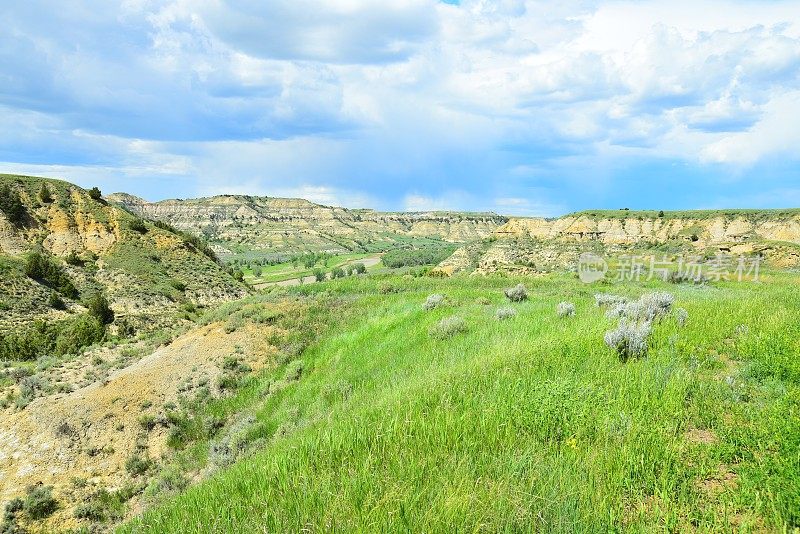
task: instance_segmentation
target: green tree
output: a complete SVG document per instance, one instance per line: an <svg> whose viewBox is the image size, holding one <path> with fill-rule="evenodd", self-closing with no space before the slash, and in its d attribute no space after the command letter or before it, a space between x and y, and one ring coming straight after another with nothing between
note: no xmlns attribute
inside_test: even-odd
<svg viewBox="0 0 800 534"><path fill-rule="evenodd" d="M114 320L114 313L110 306L108 301L104 295L98 292L92 295L86 303L89 315L97 319L103 325L112 323Z"/></svg>
<svg viewBox="0 0 800 534"><path fill-rule="evenodd" d="M325 273L322 269L318 268L315 268L313 272L315 278L317 282L320 282L325 280Z"/></svg>
<svg viewBox="0 0 800 534"><path fill-rule="evenodd" d="M25 210L21 200L17 192L8 185L5 184L0 187L0 211L2 211L12 224L19 226L23 223L25 212Z"/></svg>
<svg viewBox="0 0 800 534"><path fill-rule="evenodd" d="M147 232L147 228L143 220L137 218L132 220L129 224L129 228L134 231L143 234Z"/></svg>
<svg viewBox="0 0 800 534"><path fill-rule="evenodd" d="M97 187L96 186L91 188L88 192L88 193L90 197L91 198L95 200L100 200L102 196L101 190Z"/></svg>
<svg viewBox="0 0 800 534"><path fill-rule="evenodd" d="M51 308L61 310L65 309L66 305L57 292L52 292L49 296L48 300L48 304Z"/></svg>
<svg viewBox="0 0 800 534"><path fill-rule="evenodd" d="M44 181L39 189L38 196L40 201L45 204L51 203L53 199L49 189Z"/></svg>
<svg viewBox="0 0 800 534"><path fill-rule="evenodd" d="M30 253L26 259L25 270L26 275L31 278L45 284L54 289L66 297L74 299L78 297L78 292L72 282L66 274L61 266L57 264L43 253L37 251Z"/></svg>
<svg viewBox="0 0 800 534"><path fill-rule="evenodd" d="M75 354L83 348L89 346L102 340L105 335L105 326L95 317L88 314L82 314L65 324L58 334L56 341L56 353L61 355L66 354Z"/></svg>

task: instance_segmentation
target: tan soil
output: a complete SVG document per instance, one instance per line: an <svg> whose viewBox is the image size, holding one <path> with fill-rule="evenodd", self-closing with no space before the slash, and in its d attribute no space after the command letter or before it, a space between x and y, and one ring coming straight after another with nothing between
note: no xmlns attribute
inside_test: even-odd
<svg viewBox="0 0 800 534"><path fill-rule="evenodd" d="M0 503L23 493L28 485L39 483L54 486L53 496L60 502L60 509L39 528L62 530L79 526L72 513L79 497L73 491L71 480L76 477L86 479L95 487L113 490L131 479L125 469L125 462L135 451L137 438L146 433L147 454L155 460L166 452L166 428L158 426L147 434L138 420L143 413L158 416L164 403L177 399L181 391L206 378L211 387L224 359L237 351L242 360L256 370L273 361L275 349L264 342L273 326L248 326L226 335L223 325L218 323L192 330L126 368L114 371L105 378L73 392L38 398L21 412L0 414Z"/></svg>

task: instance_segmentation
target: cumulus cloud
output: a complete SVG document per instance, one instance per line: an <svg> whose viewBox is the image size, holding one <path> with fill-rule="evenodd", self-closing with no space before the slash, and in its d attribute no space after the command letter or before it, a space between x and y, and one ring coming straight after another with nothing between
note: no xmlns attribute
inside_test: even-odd
<svg viewBox="0 0 800 534"><path fill-rule="evenodd" d="M783 157L796 157L796 151L800 143L800 123L797 119L800 115L800 90L774 97L766 104L760 118L756 124L746 130L728 135L704 148L702 155L706 160L713 162L751 164L771 155L779 155Z"/></svg>
<svg viewBox="0 0 800 534"><path fill-rule="evenodd" d="M199 13L212 32L232 47L253 56L272 59L308 60L338 63L382 63L406 59L426 40L434 34L438 25L434 0L386 0L379 2L347 0L276 0L268 2L253 0L212 0L202 3Z"/></svg>
<svg viewBox="0 0 800 534"><path fill-rule="evenodd" d="M476 209L547 215L612 198L627 178L624 169L645 168L678 173L676 183L701 174L708 183L769 168L772 159L796 167L799 131L791 119L800 113L800 4L792 2L747 2L736 0L617 1L463 0L455 4L427 0L294 0L91 0L54 9L43 0L0 5L6 30L0 37L0 159L5 167L51 170L125 186L138 194L184 196L228 190L306 196L324 203L412 209ZM784 186L785 173L760 175L777 190ZM656 197L657 187L644 178L639 185Z"/></svg>

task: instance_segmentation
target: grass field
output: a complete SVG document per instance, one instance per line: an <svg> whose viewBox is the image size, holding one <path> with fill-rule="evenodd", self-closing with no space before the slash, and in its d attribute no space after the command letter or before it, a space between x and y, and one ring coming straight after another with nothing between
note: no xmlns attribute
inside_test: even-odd
<svg viewBox="0 0 800 534"><path fill-rule="evenodd" d="M358 277L258 295L234 306L265 307L287 298L307 305L306 324L318 330L315 341L293 361L283 362L249 380L234 396L207 405L203 410L253 415L246 437L257 445L229 468L169 499L162 498L139 518L119 529L123 532L412 531L416 532L495 531L599 532L604 531L790 531L800 523L800 277L768 273L761 283L718 283L703 287L657 283L587 286L566 277L527 279ZM670 291L690 316L682 328L672 315L654 326L648 357L622 362L603 342L603 333L614 325L594 303L593 293L608 291L634 297L656 288ZM530 300L514 305L517 315L501 322L494 318L497 307L509 305L501 290L521 281L529 286ZM445 338L428 334L440 320L453 316L463 318L465 330ZM186 447L180 462L206 462L208 442L200 440ZM447 304L426 312L421 305L430 293L446 294ZM576 316L559 318L554 309L563 300L576 303Z"/></svg>
<svg viewBox="0 0 800 534"><path fill-rule="evenodd" d="M243 269L245 280L249 283L255 285L292 279L296 278L312 276L314 273L314 268L308 268L300 264L294 264L290 262L279 264L261 266L261 275L257 277L249 267ZM334 268L341 267L371 256L368 254L354 254L342 254L332 256L328 261L327 266L318 265L317 267L328 273Z"/></svg>

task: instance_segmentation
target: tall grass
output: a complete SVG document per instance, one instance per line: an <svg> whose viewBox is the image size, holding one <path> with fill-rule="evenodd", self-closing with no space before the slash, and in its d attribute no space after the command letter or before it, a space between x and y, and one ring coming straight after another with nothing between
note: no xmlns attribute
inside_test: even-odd
<svg viewBox="0 0 800 534"><path fill-rule="evenodd" d="M530 299L514 305L518 312L514 321L496 321L493 308L478 304L479 298L500 306L505 300L502 289L519 281L497 278L386 280L379 278L338 280L292 290L313 300L343 294L349 304L330 313L340 322L302 354L303 377L282 387L278 395L247 394L240 406L253 412L267 446L121 527L121 532L390 531L545 531L549 532L782 530L800 525L800 361L800 294L797 276L775 275L764 284L722 283L709 287L671 286L654 282L615 286L612 291L633 298L654 289L668 289L692 318L681 328L671 316L654 325L647 358L623 362L603 342L603 332L615 324L594 303L595 288L561 277L525 280ZM468 328L444 341L427 335L432 326L456 312ZM448 295L449 306L425 311L419 304L434 290ZM552 309L567 298L578 310L570 322L559 319ZM693 429L702 429L716 439L700 443L690 438ZM275 376L264 376L247 386L258 392ZM396 283L398 291L381 293L380 286ZM330 395L333 387L348 394Z"/></svg>

